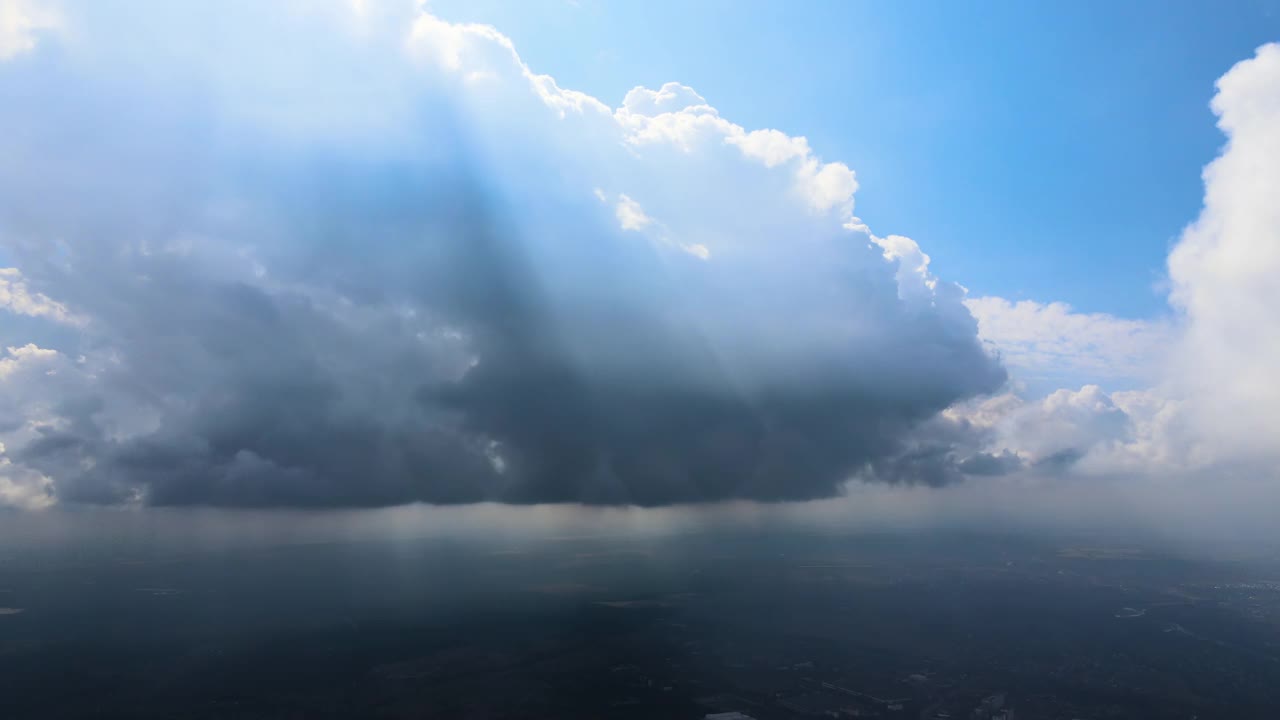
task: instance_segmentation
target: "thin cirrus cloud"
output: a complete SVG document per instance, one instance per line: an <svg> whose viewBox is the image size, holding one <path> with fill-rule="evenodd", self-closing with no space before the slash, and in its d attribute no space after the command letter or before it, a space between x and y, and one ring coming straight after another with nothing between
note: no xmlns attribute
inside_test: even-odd
<svg viewBox="0 0 1280 720"><path fill-rule="evenodd" d="M936 279L912 240L871 235L852 213L857 182L848 166L819 159L803 139L736 126L688 87L636 88L616 109L532 71L493 27L451 24L412 7L289 9L246 3L201 20L158 4L147 12L81 7L76 38L42 45L0 68L0 103L22 109L0 117L0 151L19 160L0 169L0 236L26 293L78 319L74 338L52 344L51 370L4 386L5 503L33 507L50 502L332 507L481 501L659 505L732 499L795 500L834 496L851 477L938 485L955 476L922 466L957 462L955 452L917 454L915 433L948 405L1000 389L1006 373L983 347L959 286ZM224 52L229 31L238 52Z"/></svg>

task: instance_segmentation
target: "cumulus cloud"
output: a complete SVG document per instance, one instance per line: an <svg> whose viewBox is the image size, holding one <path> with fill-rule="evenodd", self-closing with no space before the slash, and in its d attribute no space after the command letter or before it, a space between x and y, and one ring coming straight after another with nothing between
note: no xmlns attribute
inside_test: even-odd
<svg viewBox="0 0 1280 720"><path fill-rule="evenodd" d="M965 479L1275 477L1277 321L1271 290L1279 268L1280 46L1269 45L1222 77L1213 104L1229 144L1205 172L1205 208L1169 256L1173 313L1169 320L1139 321L1076 311L1065 304L974 297L932 274L929 257L912 238L875 234L853 214L857 180L848 166L820 158L805 138L733 124L692 87L633 88L616 107L534 72L496 28L449 23L408 3L311 5L301 9L245 3L196 19L168 6L78 6L75 35L40 38L41 26L0 19L0 46L31 61L0 63L0 129L0 251L0 310L57 328L56 342L15 340L0 358L0 505L36 509L58 502L257 506L365 506L483 501L659 505L729 499L814 499L839 493L848 480L943 487ZM242 39L233 58L216 39L227 31Z"/></svg>
<svg viewBox="0 0 1280 720"><path fill-rule="evenodd" d="M1187 227L1168 259L1174 317L1169 324L1155 325L1050 311L1043 306L1023 308L985 299L968 301L984 333L1003 339L1004 356L1017 373L1021 348L1039 356L1045 335L1058 335L1057 327L1069 329L1048 347L1065 349L1062 359L1028 357L1028 365L1040 366L1098 360L1095 377L1106 377L1107 367L1128 374L1150 367L1147 385L1108 394L1095 387L1051 394L1039 412L1023 418L1008 444L1032 450L1059 445L1072 447L1078 471L1116 477L1182 477L1204 484L1207 492L1228 493L1227 481L1246 486L1279 481L1280 394L1274 372L1280 361L1280 319L1275 310L1275 278L1280 275L1280 212L1272 198L1280 194L1280 45L1269 43L1221 77L1211 105L1228 140L1224 150L1204 171L1205 197L1201 215ZM1033 319L1051 329L1023 333ZM1093 337L1098 354L1078 351Z"/></svg>
<svg viewBox="0 0 1280 720"><path fill-rule="evenodd" d="M14 465L6 455L4 446L0 443L0 507L16 508L26 510L36 510L45 509L53 505L55 501L51 479L31 469Z"/></svg>
<svg viewBox="0 0 1280 720"><path fill-rule="evenodd" d="M0 104L23 109L0 115L0 173L0 239L22 273L6 275L10 309L46 307L45 319L78 318L76 346L56 355L57 371L35 384L0 378L14 416L3 471L9 504L32 506L42 497L74 502L280 506L359 506L480 501L664 504L737 498L775 500L831 496L852 476L937 485L955 474L930 474L934 456L978 473L1009 461L1007 455L932 451L921 439L942 409L1001 387L1005 372L983 347L960 288L930 275L926 257L909 238L872 236L852 215L856 180L847 166L819 158L804 139L736 126L690 87L634 88L616 108L531 71L506 37L491 27L453 24L412 7L364 8L353 33L349 10L293 12L268 4L234 3L204 24L167 8L80 7L76 53L42 44L40 65L0 66ZM240 40L235 58L215 38L230 25Z"/></svg>
<svg viewBox="0 0 1280 720"><path fill-rule="evenodd" d="M1012 302L999 298L970 298L964 302L979 321L980 334L1010 367L1016 384L1051 388L1060 382L1086 382L1080 389L1058 389L1037 400L1009 392L997 399L962 402L943 415L981 431L983 452L1010 452L1030 473L1090 475L1138 483L1142 478L1179 479L1241 503L1279 479L1280 455L1280 389L1274 370L1280 363L1280 315L1276 314L1275 279L1280 273L1280 184L1280 45L1270 43L1228 71L1219 81L1211 105L1228 140L1224 150L1204 169L1205 199L1200 216L1187 227L1168 258L1173 315L1166 321L1133 321L1100 314L1082 314L1061 303ZM1234 492L1226 483L1247 489Z"/></svg>
<svg viewBox="0 0 1280 720"><path fill-rule="evenodd" d="M1222 154L1204 169L1204 207L1198 219L1187 228L1168 259L1173 303L1185 316L1186 330L1177 352L1173 380L1179 393L1186 396L1201 433L1214 439L1227 453L1277 455L1280 432L1280 386L1275 377L1280 355L1280 316L1277 312L1277 279L1280 275L1280 205L1274 199L1280 195L1280 43L1260 47L1255 56L1236 65L1218 81L1212 107L1228 140Z"/></svg>
<svg viewBox="0 0 1280 720"><path fill-rule="evenodd" d="M28 290L18 268L0 268L0 307L10 312L21 315L47 318L61 323L76 324L81 320L71 315L63 305L40 293L33 293Z"/></svg>
<svg viewBox="0 0 1280 720"><path fill-rule="evenodd" d="M5 379L32 365L38 364L42 361L57 356L57 351L40 348L33 344L28 344L22 347L7 347L8 356L0 358L0 380Z"/></svg>
<svg viewBox="0 0 1280 720"><path fill-rule="evenodd" d="M1029 300L1011 301L997 297L966 298L965 304L978 320L980 337L999 352L1002 360L1022 382L1048 389L1058 388L1068 383L1092 380L1141 387L1148 386L1164 377L1162 369L1177 334L1169 322L1120 318L1103 313L1078 313L1062 302L1041 303Z"/></svg>
<svg viewBox="0 0 1280 720"><path fill-rule="evenodd" d="M58 402L47 393L61 365L61 357L57 351L29 344L19 347L8 347L0 357L0 508L42 509L54 504L55 498L52 479L32 468L13 462L7 450L6 441L25 443L33 437L33 429L48 417L49 402Z"/></svg>

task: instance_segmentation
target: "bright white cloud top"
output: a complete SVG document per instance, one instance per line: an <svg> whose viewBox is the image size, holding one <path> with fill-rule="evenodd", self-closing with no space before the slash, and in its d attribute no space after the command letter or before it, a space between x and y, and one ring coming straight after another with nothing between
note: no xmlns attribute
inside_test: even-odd
<svg viewBox="0 0 1280 720"><path fill-rule="evenodd" d="M32 509L59 503L345 506L498 501L660 505L730 499L801 500L837 495L850 479L942 486L970 475L1018 478L1135 474L1224 462L1269 469L1277 397L1264 372L1280 358L1267 284L1279 262L1276 214L1280 51L1270 46L1223 77L1215 106L1231 144L1206 173L1207 207L1170 258L1178 320L1160 325L1075 313L1064 305L976 298L930 273L929 258L911 238L876 235L854 215L855 172L819 156L804 138L732 123L689 86L632 89L617 108L533 72L496 28L450 23L412 5L373 3L293 6L244 3L198 18L161 5L144 15L92 4L53 17L76 32L40 35L32 22L0 24L7 52L0 75L0 144L0 245L12 267L0 271L0 308L18 318L0 373L0 503ZM1036 397L1019 382L1096 381ZM1162 369L1173 344L1187 347L1176 368ZM8 2L0 17L28 17L26 5Z"/></svg>
<svg viewBox="0 0 1280 720"><path fill-rule="evenodd" d="M1280 154L1280 44L1260 47L1255 58L1240 62L1219 80L1212 106L1228 139L1224 152L1204 170L1205 202L1199 218L1187 229L1168 259L1174 305L1186 315L1186 333L1174 356L1178 361L1175 380L1177 392L1190 396L1198 433L1212 438L1213 445L1227 447L1231 453L1280 455L1280 386L1275 368L1280 367L1280 317L1277 313L1276 283L1280 275Z"/></svg>

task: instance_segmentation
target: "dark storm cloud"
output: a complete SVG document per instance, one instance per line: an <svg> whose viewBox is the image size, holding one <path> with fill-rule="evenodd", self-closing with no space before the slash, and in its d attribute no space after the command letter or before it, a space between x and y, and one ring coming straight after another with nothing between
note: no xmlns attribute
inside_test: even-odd
<svg viewBox="0 0 1280 720"><path fill-rule="evenodd" d="M792 168L762 164L717 140L667 160L626 147L611 115L585 131L555 116L519 75L517 108L459 110L444 81L395 70L408 85L389 84L388 119L330 107L332 123L245 114L241 97L207 96L164 77L125 82L110 70L48 59L36 81L16 70L0 70L0 101L23 99L23 110L0 117L0 148L24 161L0 172L0 236L30 285L88 318L77 345L58 348L81 362L59 376L24 442L7 447L12 459L53 479L59 498L69 502L244 506L371 506L482 501L657 505L742 498L766 501L826 497L871 466L881 481L943 484L1004 462L963 456L957 442L920 444L920 425L957 400L998 388L1005 373L982 349L956 289L904 273L833 211L792 194ZM643 220L624 220L618 194L646 190ZM381 68L382 51L346 50L363 69ZM617 190L591 192L602 177L621 183Z"/></svg>

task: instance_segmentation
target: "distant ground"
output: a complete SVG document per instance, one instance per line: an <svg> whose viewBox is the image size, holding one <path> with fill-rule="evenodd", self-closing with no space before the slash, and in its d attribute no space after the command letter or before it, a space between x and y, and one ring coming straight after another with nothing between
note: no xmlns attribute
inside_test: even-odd
<svg viewBox="0 0 1280 720"><path fill-rule="evenodd" d="M1200 562L1139 547L994 535L822 535L745 533L683 536L652 540L580 538L518 544L425 542L285 546L255 551L168 554L162 549L86 548L41 556L13 553L0 563L0 718L323 718L696 718L735 711L760 720L814 717L966 718L1275 718L1280 704L1280 570L1255 562Z"/></svg>

